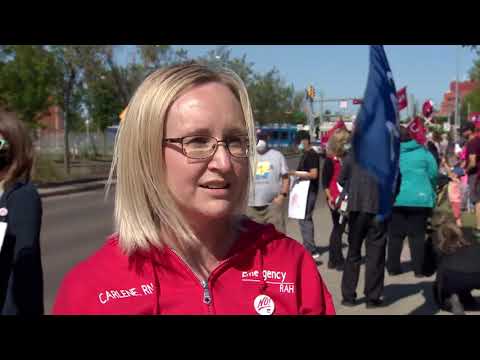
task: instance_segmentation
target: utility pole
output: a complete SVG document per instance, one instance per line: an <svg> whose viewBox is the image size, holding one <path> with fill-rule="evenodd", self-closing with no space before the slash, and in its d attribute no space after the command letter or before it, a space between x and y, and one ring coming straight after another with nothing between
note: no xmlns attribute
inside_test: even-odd
<svg viewBox="0 0 480 360"><path fill-rule="evenodd" d="M324 96L323 92L320 92L320 117L319 128L321 128L321 126L323 123L323 112L324 114L323 106Z"/></svg>
<svg viewBox="0 0 480 360"><path fill-rule="evenodd" d="M310 101L309 122L310 131L310 135L313 139L315 131L314 114L313 104L314 100L313 97L311 97L309 103Z"/></svg>
<svg viewBox="0 0 480 360"><path fill-rule="evenodd" d="M413 119L416 115L416 111L415 98L413 94L410 94L410 101L411 107L410 105L411 111L411 118Z"/></svg>
<svg viewBox="0 0 480 360"><path fill-rule="evenodd" d="M455 121L455 130L458 130L460 125L459 116L458 106L459 100L459 47L457 44L456 49L456 74L455 95L455 118L454 123ZM458 131L454 132L457 133L457 132Z"/></svg>

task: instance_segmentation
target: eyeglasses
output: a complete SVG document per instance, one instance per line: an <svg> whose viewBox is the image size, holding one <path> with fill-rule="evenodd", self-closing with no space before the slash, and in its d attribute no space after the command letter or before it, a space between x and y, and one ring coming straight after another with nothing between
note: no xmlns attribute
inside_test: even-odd
<svg viewBox="0 0 480 360"><path fill-rule="evenodd" d="M218 140L214 137L208 136L186 136L188 137L176 138L172 138L164 139L164 143L178 143L182 145L182 151L185 156L194 159L206 159L214 155L220 143L223 143L232 157L239 158L247 158L249 154L249 142L247 136L230 136L229 138L222 140Z"/></svg>
<svg viewBox="0 0 480 360"><path fill-rule="evenodd" d="M0 151L5 151L9 150L9 143L8 141L4 139L0 139Z"/></svg>

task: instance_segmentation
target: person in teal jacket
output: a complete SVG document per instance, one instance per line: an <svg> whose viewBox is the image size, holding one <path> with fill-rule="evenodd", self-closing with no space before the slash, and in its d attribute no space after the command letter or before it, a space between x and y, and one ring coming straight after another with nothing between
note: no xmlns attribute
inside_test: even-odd
<svg viewBox="0 0 480 360"><path fill-rule="evenodd" d="M400 126L400 172L402 176L400 191L395 201L389 229L388 252L386 266L390 275L397 275L402 273L400 261L404 238L408 236L413 266L413 270L416 277L423 277L424 246L427 220L436 202L436 186L438 174L437 162L429 151L410 137L408 130Z"/></svg>

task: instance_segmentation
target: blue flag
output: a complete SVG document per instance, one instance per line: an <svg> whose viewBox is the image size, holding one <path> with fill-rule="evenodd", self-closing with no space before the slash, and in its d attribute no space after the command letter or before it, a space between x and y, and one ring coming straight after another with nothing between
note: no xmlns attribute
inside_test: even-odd
<svg viewBox="0 0 480 360"><path fill-rule="evenodd" d="M379 187L379 211L377 218L382 221L391 214L399 171L399 154L400 150L399 133L399 118L395 85L385 52L382 45L370 46L370 64L367 85L361 108L355 122L355 127L352 140L355 159L358 164L366 170L377 180Z"/></svg>

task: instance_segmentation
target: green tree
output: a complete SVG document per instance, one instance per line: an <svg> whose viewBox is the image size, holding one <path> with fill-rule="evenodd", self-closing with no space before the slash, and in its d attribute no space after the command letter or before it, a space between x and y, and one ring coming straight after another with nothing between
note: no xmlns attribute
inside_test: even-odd
<svg viewBox="0 0 480 360"><path fill-rule="evenodd" d="M123 46L115 45L95 45L96 56L92 58L91 66L87 72L87 76L89 80L97 74L101 72L106 71L110 74L113 86L112 89L119 98L125 108L137 88L147 75L153 71L159 68L186 60L189 57L187 51L183 49L175 49L169 45L137 45L131 50L135 56L133 61L131 61L124 66L119 65L116 60L115 53ZM137 61L137 54L140 61Z"/></svg>
<svg viewBox="0 0 480 360"><path fill-rule="evenodd" d="M295 92L293 86L287 86L284 81L280 76L279 72L275 67L273 69L264 74L254 74L253 81L249 88L252 105L256 121L261 124L273 122L282 122L285 118L286 113L290 111Z"/></svg>
<svg viewBox="0 0 480 360"><path fill-rule="evenodd" d="M479 86L475 89L464 98L461 105L460 110L460 115L461 121L462 123L467 120L468 112L470 109L470 112L480 112L480 86Z"/></svg>
<svg viewBox="0 0 480 360"><path fill-rule="evenodd" d="M66 173L70 174L70 156L69 135L71 128L82 118L79 114L81 100L85 94L84 85L85 76L91 71L100 60L98 45L50 45L48 48L55 58L60 74L56 89L56 100L64 111L64 164Z"/></svg>
<svg viewBox="0 0 480 360"><path fill-rule="evenodd" d="M124 104L121 99L117 96L116 85L111 71L105 70L103 72L99 72L97 77L89 82L87 86L87 93L85 99L86 106L88 111L89 117L92 121L92 129L100 131L103 135L104 141L104 147L103 145L104 154L106 154L106 129L110 126L118 122L118 116L124 108ZM94 151L96 155L96 150L94 147Z"/></svg>
<svg viewBox="0 0 480 360"><path fill-rule="evenodd" d="M293 85L287 85L282 78L278 69L274 68L264 74L259 73L254 70L254 63L249 61L246 54L240 57L232 57L231 50L228 46L218 46L216 49L208 51L206 55L198 58L198 61L212 67L224 67L230 69L236 73L243 81L248 90L256 122L260 124L275 122L286 122L296 124L306 123L306 116L303 111L304 95L303 91L296 93Z"/></svg>
<svg viewBox="0 0 480 360"><path fill-rule="evenodd" d="M184 49L179 49L175 50L172 46L168 45L137 45L137 51L140 55L144 67L147 72L149 72L159 68L177 63L184 61L188 59L188 52Z"/></svg>
<svg viewBox="0 0 480 360"><path fill-rule="evenodd" d="M469 76L471 80L478 81L480 81L480 57L474 61L473 65L469 72Z"/></svg>
<svg viewBox="0 0 480 360"><path fill-rule="evenodd" d="M467 47L476 52L479 57L475 60L474 61L473 65L469 72L469 76L471 80L478 81L480 81L480 47L477 45L463 45L463 47Z"/></svg>
<svg viewBox="0 0 480 360"><path fill-rule="evenodd" d="M17 113L20 118L33 128L38 127L37 121L40 115L46 111L53 104L51 95L54 93L59 72L53 57L42 45L11 45L7 46L3 46L0 52L0 102L9 109Z"/></svg>
<svg viewBox="0 0 480 360"><path fill-rule="evenodd" d="M219 46L214 50L208 51L206 55L197 59L200 62L208 65L214 67L224 67L229 69L236 73L242 80L247 88L248 89L252 85L253 79L255 73L253 69L254 63L247 60L246 53L239 58L232 58L231 49L227 46Z"/></svg>

